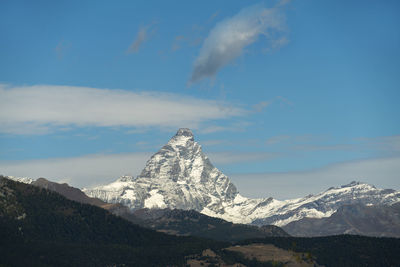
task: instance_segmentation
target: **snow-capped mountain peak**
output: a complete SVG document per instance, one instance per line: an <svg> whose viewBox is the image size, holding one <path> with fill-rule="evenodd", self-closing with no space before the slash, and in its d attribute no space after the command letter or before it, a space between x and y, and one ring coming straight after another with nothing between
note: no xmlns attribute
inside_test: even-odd
<svg viewBox="0 0 400 267"><path fill-rule="evenodd" d="M191 130L187 128L180 128L175 135L169 141L164 147L168 147L171 148L176 151L185 150L183 149L188 148L193 147L194 143L195 145L194 136Z"/></svg>
<svg viewBox="0 0 400 267"><path fill-rule="evenodd" d="M194 141L194 136L192 132L189 128L180 128L177 132L176 134L170 141L182 138L184 137L190 139L192 141Z"/></svg>
<svg viewBox="0 0 400 267"><path fill-rule="evenodd" d="M140 175L136 179L120 178L115 182L105 186L84 190L88 195L102 199L108 202L120 202L127 205L133 209L146 207L147 208L163 208L167 207L172 208L201 210L207 206L213 207L214 211L222 208L222 203L228 201L233 201L237 194L237 189L224 174L212 165L210 161L203 153L200 145L196 142L190 129L182 128L156 153L149 159Z"/></svg>
<svg viewBox="0 0 400 267"><path fill-rule="evenodd" d="M195 141L192 131L186 128L182 128L156 153L148 161L144 169L138 177L124 176L110 184L83 190L87 195L99 198L107 202L124 204L132 209L147 208L193 209L207 215L220 218L237 223L251 223L260 225L271 224L282 226L305 217L317 218L328 217L334 213L340 206L349 204L376 205L380 204L387 205L400 201L400 191L378 189L373 186L359 182L355 182L339 187L333 187L321 193L300 198L281 201L270 198L252 199L241 196L228 177L212 165L209 159L203 153L200 145Z"/></svg>

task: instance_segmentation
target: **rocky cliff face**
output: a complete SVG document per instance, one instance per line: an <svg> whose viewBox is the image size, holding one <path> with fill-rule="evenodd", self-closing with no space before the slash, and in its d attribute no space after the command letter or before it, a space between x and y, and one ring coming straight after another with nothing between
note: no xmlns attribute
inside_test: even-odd
<svg viewBox="0 0 400 267"><path fill-rule="evenodd" d="M272 224L282 226L306 217L313 218L322 218L331 216L340 206L349 204L372 205L389 205L400 201L400 191L378 189L371 185L354 182L338 188L331 188L326 191L316 195L310 195L303 198L281 201L270 198L252 199L241 196L228 177L212 165L209 159L203 153L200 145L195 141L192 132L188 129L182 128L159 151L150 158L139 177L123 176L111 184L83 190L87 195L98 198L110 203L120 203L126 205L132 209L147 208L163 208L188 210L192 209L209 216L221 218L236 223L252 223L258 225Z"/></svg>
<svg viewBox="0 0 400 267"><path fill-rule="evenodd" d="M172 139L150 158L142 172L138 177L123 176L115 182L108 185L90 189L85 189L85 193L93 197L96 197L108 202L119 202L128 206L133 209L142 208L163 208L192 209L200 211L206 207L210 208L216 212L221 212L222 204L228 202L232 202L238 194L236 187L230 182L229 178L212 165L210 161L203 153L201 147L194 139L192 132L188 129L180 129Z"/></svg>

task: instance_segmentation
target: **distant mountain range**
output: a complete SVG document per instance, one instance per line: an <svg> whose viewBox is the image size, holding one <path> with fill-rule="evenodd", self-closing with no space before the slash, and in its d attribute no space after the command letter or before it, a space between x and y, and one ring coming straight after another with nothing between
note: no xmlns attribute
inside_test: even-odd
<svg viewBox="0 0 400 267"><path fill-rule="evenodd" d="M20 181L22 180L36 186L57 192L69 199L82 203L98 206L141 226L174 235L204 237L224 241L237 241L246 239L275 236L290 236L286 233L295 236L326 236L342 234L348 234L385 237L400 237L400 202L390 205L367 205L355 204L343 205L329 217L321 218L303 218L283 226L284 231L279 227L271 225L264 225L260 227L250 225L236 224L202 214L194 210L150 209L146 208L133 211L120 204L110 204L96 198L89 197L80 190L65 184L61 184L49 181L43 178L35 180L15 179Z"/></svg>
<svg viewBox="0 0 400 267"><path fill-rule="evenodd" d="M333 187L316 195L311 195L301 198L281 201L271 198L253 199L241 196L233 183L223 173L213 166L207 156L203 153L200 145L195 141L191 130L184 128L179 130L169 141L169 142L150 158L139 177L123 176L108 185L83 190L89 196L98 198L108 203L120 203L134 210L146 208L194 210L206 215L223 219L234 223L283 226L307 218L320 219L329 217L335 213L342 207L348 205L371 206L389 206L400 201L400 192L389 189L379 189L365 183L355 182L339 187ZM337 228L336 235L348 231L341 232L341 228Z"/></svg>
<svg viewBox="0 0 400 267"><path fill-rule="evenodd" d="M400 203L396 203L389 206L380 205L374 206L367 206L358 204L348 205L343 205L334 213L330 217L318 219L314 218L304 218L300 220L292 222L284 226L283 229L293 236L325 236L341 234L348 234L372 236L383 237L400 237Z"/></svg>
<svg viewBox="0 0 400 267"><path fill-rule="evenodd" d="M295 236L325 236L341 234L354 234L372 236L400 237L400 202L389 206L387 205L369 206L357 204L343 205L334 213L330 217L320 218L303 218L283 226L284 232L281 228L271 225L263 225L262 227L240 224L234 224L221 219L208 216L193 210L150 209L146 208L132 211L127 207L119 203L113 204L107 203L96 198L89 197L80 190L69 185L52 182L42 178L36 180L19 178L15 180L28 182L36 186L54 191L72 200L101 207L132 222L148 228L171 234L186 236L191 235L225 241L236 241L258 237L279 236L288 236L288 234ZM332 188L326 191L334 190Z"/></svg>
<svg viewBox="0 0 400 267"><path fill-rule="evenodd" d="M94 205L107 210L114 214L119 216L143 227L174 235L185 236L195 236L213 239L223 241L236 241L253 238L257 238L275 236L290 236L278 226L267 225L262 227L240 224L234 224L221 219L208 216L193 210L147 209L140 209L133 211L127 207L120 204L110 204L96 198L89 197L80 190L70 186L65 183L63 184L55 183L41 177L35 181L30 179L24 180L20 178L15 180L20 181L24 181L38 187L50 190L58 193L71 200L86 204Z"/></svg>
<svg viewBox="0 0 400 267"><path fill-rule="evenodd" d="M178 130L175 136L155 154L150 158L141 174L137 177L123 176L110 184L80 191L65 184L50 183L43 179L34 180L30 178L12 178L15 180L40 186L60 193L73 200L98 206L147 226L152 225L154 229L178 233L182 235L193 234L193 229L187 232L179 230L178 223L173 227L171 223L167 224L157 223L149 223L148 218L139 218L144 214L149 214L167 216L163 219L171 222L173 216L177 217L189 210L194 217L195 211L211 217L219 218L237 224L251 224L259 226L270 225L282 226L290 235L303 236L316 236L347 233L380 236L398 236L399 222L400 218L393 204L400 202L400 192L390 189L379 189L365 183L355 182L339 187L332 187L327 190L316 195L309 195L303 198L293 199L281 201L270 198L252 199L241 196L230 179L212 165L189 129L184 128ZM379 217L379 223L371 223L367 226L368 222ZM147 212L139 211L146 208ZM354 219L349 221L348 216Z"/></svg>
<svg viewBox="0 0 400 267"><path fill-rule="evenodd" d="M0 266L7 266L222 266L331 266L335 267L352 266L397 266L400 259L400 238L377 238L357 236L337 236L305 238L283 236L258 237L236 242L224 242L207 239L185 236L168 235L138 226L101 208L83 202L102 205L105 203L85 197L75 189L63 184L59 185L39 178L35 186L18 182L0 176ZM215 218L210 218L195 211L142 209L134 211L139 218L147 223L164 225L165 229L182 231L185 221L188 228L193 230L193 225L199 225L199 231L215 227L214 235L228 235L236 232L228 229L233 228L231 223ZM54 190L59 190L63 193L82 202L71 201ZM278 227L261 228L262 231L281 231ZM246 227L253 229L258 228L254 226L238 226L239 233Z"/></svg>

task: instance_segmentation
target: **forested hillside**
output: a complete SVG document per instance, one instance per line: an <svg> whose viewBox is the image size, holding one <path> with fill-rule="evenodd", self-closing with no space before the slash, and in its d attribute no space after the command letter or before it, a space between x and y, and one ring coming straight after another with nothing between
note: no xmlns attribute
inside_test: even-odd
<svg viewBox="0 0 400 267"><path fill-rule="evenodd" d="M191 237L180 237L164 234L137 226L98 207L71 201L56 193L29 185L16 182L0 177L0 248L1 252L0 263L13 266L66 266L121 265L142 266L153 265L160 266L170 264L183 264L185 255L199 253L206 248L221 247L225 244Z"/></svg>

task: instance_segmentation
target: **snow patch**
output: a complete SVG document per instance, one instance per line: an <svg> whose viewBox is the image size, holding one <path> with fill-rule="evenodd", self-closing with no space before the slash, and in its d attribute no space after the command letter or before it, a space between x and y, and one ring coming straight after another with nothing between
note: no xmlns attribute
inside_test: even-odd
<svg viewBox="0 0 400 267"><path fill-rule="evenodd" d="M4 176L7 178L11 180L12 180L23 183L28 184L32 184L35 180L31 178L27 177L20 177L8 176Z"/></svg>
<svg viewBox="0 0 400 267"><path fill-rule="evenodd" d="M166 208L167 206L164 201L164 196L158 193L158 192L157 188L156 190L149 191L150 197L145 200L144 205L145 208Z"/></svg>

